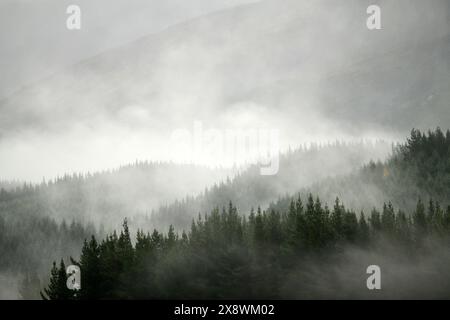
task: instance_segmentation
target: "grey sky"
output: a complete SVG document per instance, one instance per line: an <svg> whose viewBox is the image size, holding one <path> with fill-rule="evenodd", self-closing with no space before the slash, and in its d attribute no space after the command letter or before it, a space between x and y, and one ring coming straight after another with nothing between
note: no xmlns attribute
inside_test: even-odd
<svg viewBox="0 0 450 320"><path fill-rule="evenodd" d="M27 11L17 4L31 1L3 2L0 23L10 26L1 30L5 45L1 46L2 90L9 91L24 83L33 84L0 101L0 179L39 179L69 172L101 170L140 159L184 159L185 154L170 143L171 133L179 129L193 130L194 121L201 121L206 129L270 128L280 130L282 144L295 146L313 141L356 140L367 138L403 139L412 128L431 129L440 126L445 129L450 121L450 54L449 1L445 0L424 1L420 0L343 0L329 1L267 0L252 4L223 9L230 1L191 0L149 1L114 1L114 7L102 6L92 1L80 2L84 13L83 28L79 33L65 30L65 4L50 6L50 11L33 2L37 10ZM382 7L382 31L369 31L366 27L366 7L374 2ZM198 16L195 20L171 25ZM41 79L46 73L54 76ZM35 17L46 16L43 21Z"/></svg>
<svg viewBox="0 0 450 320"><path fill-rule="evenodd" d="M21 85L30 84L61 69L66 66L93 55L133 40L139 37L160 31L169 26L217 10L253 1L250 0L113 0L0 0L0 69L2 75L0 79L0 97L8 95L18 89ZM80 6L82 14L82 31L67 31L66 26L66 8L71 4L76 4Z"/></svg>

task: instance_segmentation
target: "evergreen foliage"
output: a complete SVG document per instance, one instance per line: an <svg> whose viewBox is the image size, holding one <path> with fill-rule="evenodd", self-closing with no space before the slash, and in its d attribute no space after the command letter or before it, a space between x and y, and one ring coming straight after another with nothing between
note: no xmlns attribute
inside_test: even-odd
<svg viewBox="0 0 450 320"><path fill-rule="evenodd" d="M64 279L64 265L62 261L59 269L53 264L50 282L44 294L50 299L168 299L198 298L203 299L280 298L280 289L286 280L285 275L290 274L299 263L311 256L315 257L337 252L346 246L358 247L364 250L372 250L381 244L382 240L403 251L414 252L421 249L425 241L433 236L443 242L450 240L450 205L444 212L439 204L431 201L427 211L419 200L410 220L402 210L396 211L390 203L384 205L381 213L374 208L368 220L362 212L358 218L355 212L345 208L337 198L332 210L309 194L304 206L301 198L292 201L288 212L252 210L246 219L230 202L228 208L215 208L210 215L201 216L193 222L190 231L179 236L172 227L165 235L155 230L151 233L137 232L136 241L132 244L126 219L119 235L115 232L108 236L99 244L93 236L89 242L85 241L79 263L82 276L81 291L67 297L67 289L61 284Z"/></svg>

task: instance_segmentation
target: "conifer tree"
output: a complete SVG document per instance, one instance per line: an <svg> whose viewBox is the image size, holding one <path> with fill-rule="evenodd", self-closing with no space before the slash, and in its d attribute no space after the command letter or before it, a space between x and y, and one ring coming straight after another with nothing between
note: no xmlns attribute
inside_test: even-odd
<svg viewBox="0 0 450 320"><path fill-rule="evenodd" d="M416 233L418 236L422 236L426 233L427 229L427 220L424 206L420 198L417 204L415 212L414 211L413 217L414 225L416 229Z"/></svg>
<svg viewBox="0 0 450 320"><path fill-rule="evenodd" d="M83 246L79 263L80 268L82 277L82 283L79 295L81 299L97 299L101 298L101 289L98 285L103 281L101 272L100 267L100 249L94 236L93 235L88 243L85 239Z"/></svg>
<svg viewBox="0 0 450 320"><path fill-rule="evenodd" d="M61 258L60 267L58 268L55 261L53 264L53 267L51 271L51 275L50 282L47 288L44 289L44 293L41 292L42 299L48 300L46 299L55 300L67 300L73 297L73 293L67 287L67 279L66 268L63 260Z"/></svg>
<svg viewBox="0 0 450 320"><path fill-rule="evenodd" d="M366 221L365 216L363 212L360 213L359 224L359 232L358 237L360 242L364 245L365 245L369 242L370 232L369 226L367 222Z"/></svg>

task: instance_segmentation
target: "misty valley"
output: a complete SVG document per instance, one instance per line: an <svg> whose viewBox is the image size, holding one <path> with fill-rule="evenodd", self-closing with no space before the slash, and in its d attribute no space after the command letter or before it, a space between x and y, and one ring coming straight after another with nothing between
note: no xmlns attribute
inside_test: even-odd
<svg viewBox="0 0 450 320"><path fill-rule="evenodd" d="M315 1L240 0L88 1L77 4L77 26L69 29L61 21L67 18L56 0L49 0L40 6L25 0L6 0L0 6L0 22L9 28L0 45L0 216L0 300L181 300L171 304L166 313L176 317L207 318L216 315L258 315L279 314L278 306L256 301L309 300L450 299L450 40L450 5L448 0L379 0L368 3L359 0Z"/></svg>
<svg viewBox="0 0 450 320"><path fill-rule="evenodd" d="M147 214L121 213L122 203L107 191L112 180L104 180L103 175L124 174L120 171L90 176L72 176L34 186L27 185L10 190L2 189L0 203L3 214L0 221L2 257L1 270L17 277L19 293L25 298L64 299L219 299L389 298L447 297L450 290L447 266L450 261L449 241L450 233L449 179L450 133L437 130L424 133L414 129L406 142L393 146L386 160L371 161L361 158L362 151L378 153L390 148L384 144L333 144L291 151L280 158L280 174L272 177L260 176L256 167L252 167L199 194ZM342 166L316 166L320 158L345 152L356 167L331 178L333 170ZM366 286L366 268L371 265L379 265L382 271L382 290L368 290ZM289 185L289 178L308 165L307 173L320 177L308 187ZM79 266L81 274L81 290L72 290L65 286L70 276L66 273L67 265ZM165 165L137 163L124 169L130 174L145 172ZM79 220L88 205L96 205L97 223ZM99 204L88 202L94 191ZM115 228L112 218L116 217L120 228ZM62 221L58 210L64 210L65 216ZM286 196L290 188L298 191ZM284 184L285 196L279 196Z"/></svg>

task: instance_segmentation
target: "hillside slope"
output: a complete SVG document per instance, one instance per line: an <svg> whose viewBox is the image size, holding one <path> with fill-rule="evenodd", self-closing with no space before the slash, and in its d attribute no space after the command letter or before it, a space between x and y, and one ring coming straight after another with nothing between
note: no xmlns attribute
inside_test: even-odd
<svg viewBox="0 0 450 320"><path fill-rule="evenodd" d="M297 149L281 155L279 165L279 170L277 174L272 176L266 176L260 175L259 167L254 165L243 171L234 178L208 188L205 192L195 197L187 197L153 211L151 217L142 221L138 219L132 222L134 227L149 228L166 228L172 224L178 229L188 229L193 218L200 214L207 214L217 207L228 207L230 200L244 213L248 213L251 208L264 207L288 194L293 194L299 190L326 179L350 174L371 160L379 161L386 160L393 147L388 143L382 141L374 142L344 143L339 142L322 145L313 145Z"/></svg>
<svg viewBox="0 0 450 320"><path fill-rule="evenodd" d="M132 165L124 166L116 170L83 175L66 175L38 185L28 185L9 191L1 189L0 194L0 216L9 220L18 221L25 220L32 216L53 218L59 221L65 220L69 221L74 220L84 224L93 223L97 226L103 225L107 229L116 227L120 225L124 217L145 213L183 197L197 195L207 187L233 176L233 170L217 169L211 169L194 165L186 165L167 163L158 163L138 162Z"/></svg>
<svg viewBox="0 0 450 320"><path fill-rule="evenodd" d="M168 137L175 129L190 127L195 119L217 128L267 127L280 129L284 146L315 140L329 141L331 136L339 138L377 136L381 138L402 137L413 127L425 129L439 125L444 128L449 121L448 107L450 79L450 48L449 5L447 0L421 1L378 1L383 9L383 30L370 32L365 25L368 1L327 1L273 1L269 0L225 10L184 23L81 62L66 70L21 91L0 103L0 150L10 157L3 159L6 171L12 168L8 160L27 155L10 142L18 139L48 161L45 155L55 153L59 158L62 148L75 158L93 148L92 162L102 158L98 151L113 154L118 143L103 149L89 143L79 144L103 136L121 141L136 132L144 134L147 144L126 151L136 153L143 150L162 150ZM33 149L41 143L47 148Z"/></svg>
<svg viewBox="0 0 450 320"><path fill-rule="evenodd" d="M413 130L409 138L403 143L395 147L394 152L386 161L371 161L358 170L348 175L325 179L300 190L300 194L304 196L310 193L317 195L325 202L331 205L337 197L356 212L362 210L369 212L381 203L391 202L395 207L411 212L415 209L418 199L428 203L431 199L434 203L438 202L444 205L450 203L450 131L444 132L439 128L434 131L422 132L418 130ZM289 196L271 205L272 210L287 210L293 197Z"/></svg>

